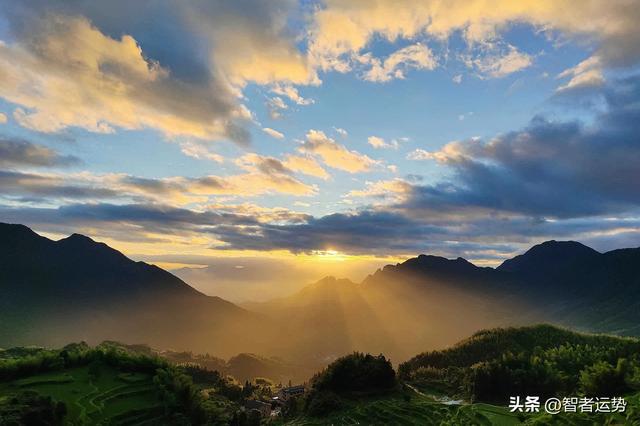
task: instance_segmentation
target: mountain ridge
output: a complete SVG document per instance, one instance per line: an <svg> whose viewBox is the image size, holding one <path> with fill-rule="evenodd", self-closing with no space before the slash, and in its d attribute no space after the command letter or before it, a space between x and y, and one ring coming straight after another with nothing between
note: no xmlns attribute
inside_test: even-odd
<svg viewBox="0 0 640 426"><path fill-rule="evenodd" d="M317 362L358 350L389 354L395 359L402 359L421 349L450 344L482 327L513 326L546 321L587 331L640 334L640 248L619 249L601 253L576 242L549 241L538 245L494 268L477 266L463 258L449 259L437 256L423 255L381 268L358 283L345 279L327 277L284 298L238 306L221 298L200 293L185 282L155 265L134 261L107 245L80 234L54 241L39 235L24 225L0 225L0 345L51 344L92 339L151 344L156 347L214 353L223 356L254 352Z"/></svg>
<svg viewBox="0 0 640 426"><path fill-rule="evenodd" d="M231 330L242 333L253 328L260 330L269 324L260 315L249 311L219 297L205 295L172 274L155 265L134 261L107 245L77 233L65 238L55 241L39 235L23 225L0 224L0 317L0 340L4 345L41 344L53 345L72 340L118 340L150 343L156 346L190 349L193 342L198 349L204 352L215 346L214 338L229 345L223 352L228 355L248 351L252 348L248 339L238 339Z"/></svg>

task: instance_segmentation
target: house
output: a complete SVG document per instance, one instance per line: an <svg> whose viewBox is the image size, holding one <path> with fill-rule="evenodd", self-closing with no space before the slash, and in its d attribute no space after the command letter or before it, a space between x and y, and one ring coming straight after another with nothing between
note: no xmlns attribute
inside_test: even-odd
<svg viewBox="0 0 640 426"><path fill-rule="evenodd" d="M271 414L271 404L256 400L246 400L244 404L244 408L248 411L255 409L259 411L262 417L269 417Z"/></svg>
<svg viewBox="0 0 640 426"><path fill-rule="evenodd" d="M278 391L278 399L283 401L287 401L288 399L304 395L305 391L305 385L295 385L297 386L284 387Z"/></svg>

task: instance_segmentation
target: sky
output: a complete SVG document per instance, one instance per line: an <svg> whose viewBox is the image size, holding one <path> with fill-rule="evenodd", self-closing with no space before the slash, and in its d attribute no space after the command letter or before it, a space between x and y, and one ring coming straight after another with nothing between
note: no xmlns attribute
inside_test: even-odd
<svg viewBox="0 0 640 426"><path fill-rule="evenodd" d="M0 0L0 221L25 224L54 239L78 232L108 243L133 258L172 268L207 268L192 277L203 291L237 300L282 295L301 285L330 274L359 280L378 267L424 253L468 259L480 265L494 265L546 239L577 240L603 251L640 245L640 32L637 28L640 12L635 1L361 1L197 1L156 0L96 2L88 1Z"/></svg>

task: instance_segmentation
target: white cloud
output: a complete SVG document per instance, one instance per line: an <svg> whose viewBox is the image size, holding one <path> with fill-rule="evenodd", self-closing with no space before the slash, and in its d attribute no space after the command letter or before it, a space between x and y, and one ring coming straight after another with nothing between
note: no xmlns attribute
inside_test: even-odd
<svg viewBox="0 0 640 426"><path fill-rule="evenodd" d="M278 131L271 128L266 127L262 129L264 133L276 139L282 139L284 138L284 134Z"/></svg>
<svg viewBox="0 0 640 426"><path fill-rule="evenodd" d="M363 75L364 80L375 82L387 82L393 79L404 79L406 72L410 69L423 69L432 70L437 66L437 62L431 50L423 44L418 43L413 45L402 48L394 52L382 61L381 59L373 57L370 53L358 56L357 61L370 67Z"/></svg>
<svg viewBox="0 0 640 426"><path fill-rule="evenodd" d="M271 119L275 119L274 120L282 118L283 111L287 110L288 106L281 97L273 97L268 100L267 105L268 111Z"/></svg>
<svg viewBox="0 0 640 426"><path fill-rule="evenodd" d="M407 155L407 159L412 160L424 160L433 159L433 154L425 150L421 149L415 149L415 150L411 152Z"/></svg>
<svg viewBox="0 0 640 426"><path fill-rule="evenodd" d="M6 115L4 113L0 113L0 124L8 123L7 122L8 120Z"/></svg>
<svg viewBox="0 0 640 426"><path fill-rule="evenodd" d="M344 138L348 136L348 132L344 129L343 128L333 127L333 128L337 134Z"/></svg>
<svg viewBox="0 0 640 426"><path fill-rule="evenodd" d="M397 149L399 145L398 141L394 139L387 143L383 138L375 136L370 136L367 141L369 145L376 149Z"/></svg>
<svg viewBox="0 0 640 426"><path fill-rule="evenodd" d="M494 44L485 44L489 49L482 49L482 52L474 58L467 57L465 60L466 65L477 70L483 77L497 78L501 78L529 67L533 62L532 56L518 50L513 45L508 45L505 52Z"/></svg>
<svg viewBox="0 0 640 426"><path fill-rule="evenodd" d="M453 77L452 80L454 83L459 84L461 83L463 78L462 74L458 74Z"/></svg>
<svg viewBox="0 0 640 426"><path fill-rule="evenodd" d="M298 105L309 105L315 103L314 99L305 98L300 95L297 88L291 85L287 85L277 84L272 87L271 91L275 94L288 97L292 101Z"/></svg>

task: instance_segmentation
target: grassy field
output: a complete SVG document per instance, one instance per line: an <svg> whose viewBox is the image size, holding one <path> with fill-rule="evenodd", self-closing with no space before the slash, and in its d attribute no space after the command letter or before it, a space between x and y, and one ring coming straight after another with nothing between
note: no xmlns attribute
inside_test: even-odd
<svg viewBox="0 0 640 426"><path fill-rule="evenodd" d="M504 408L485 404L461 405L448 405L440 403L425 395L415 394L408 402L400 395L395 395L355 401L347 401L345 407L325 418L319 419L304 416L278 424L290 426L352 425L476 425L509 426L521 424L519 418Z"/></svg>
<svg viewBox="0 0 640 426"><path fill-rule="evenodd" d="M102 424L119 425L153 425L163 414L163 410L157 398L151 376L137 373L123 373L104 365L96 376L89 375L89 367L81 367L59 372L42 374L11 382L0 384L0 398L7 397L22 391L33 390L41 394L66 403L68 413L66 419L69 424L85 424L98 425Z"/></svg>

